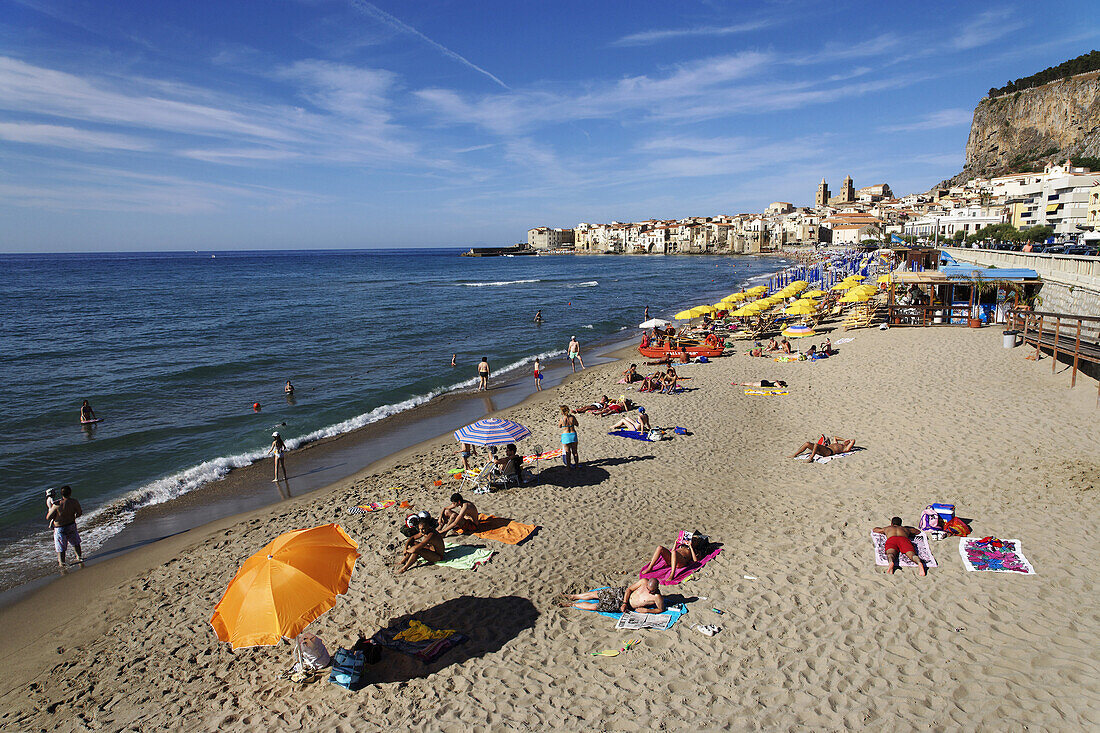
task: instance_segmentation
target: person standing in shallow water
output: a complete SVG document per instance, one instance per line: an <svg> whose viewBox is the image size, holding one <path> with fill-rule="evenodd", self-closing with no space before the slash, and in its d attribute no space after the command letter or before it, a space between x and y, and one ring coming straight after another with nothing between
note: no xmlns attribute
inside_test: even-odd
<svg viewBox="0 0 1100 733"><path fill-rule="evenodd" d="M274 477L273 482L278 482L279 478L279 469L282 468L283 480L287 480L287 474L285 466L285 453L287 449L283 440L278 432L273 432L272 435L273 440L268 452L274 455Z"/></svg>
<svg viewBox="0 0 1100 733"><path fill-rule="evenodd" d="M490 367L486 357L483 357L477 368L479 379L479 384L478 391L483 391L488 390L488 382L490 374Z"/></svg>
<svg viewBox="0 0 1100 733"><path fill-rule="evenodd" d="M577 363L579 363L582 370L584 369L583 360L581 359L579 342L577 341L576 336L572 336L567 348L568 353L568 357L571 363L573 372L577 372Z"/></svg>
<svg viewBox="0 0 1100 733"><path fill-rule="evenodd" d="M71 488L66 485L60 488L61 499L53 502L46 516L52 530L58 561L62 574L65 574L65 557L68 545L72 545L76 555L78 563L83 566L83 560L80 539L76 525L76 519L82 515L82 509L78 501L71 497Z"/></svg>

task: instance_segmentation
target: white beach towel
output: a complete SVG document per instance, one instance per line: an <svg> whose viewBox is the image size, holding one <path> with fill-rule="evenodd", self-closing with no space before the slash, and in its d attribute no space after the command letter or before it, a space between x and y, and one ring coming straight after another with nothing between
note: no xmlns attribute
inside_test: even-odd
<svg viewBox="0 0 1100 733"><path fill-rule="evenodd" d="M850 342L854 341L856 339L853 337L847 337L839 339L835 342L835 345L841 345Z"/></svg>
<svg viewBox="0 0 1100 733"><path fill-rule="evenodd" d="M1018 539L1009 539L999 540L1002 546L998 548L980 544L981 538L961 538L959 544L959 553L967 571L977 572L982 571L1011 573L1025 575L1035 575L1035 569L1022 553L1021 544Z"/></svg>
<svg viewBox="0 0 1100 733"><path fill-rule="evenodd" d="M856 451L851 451L829 456L821 456L819 455L814 457L814 461L820 463L827 463L835 458L839 458L853 454ZM808 454L797 456L794 460L807 460Z"/></svg>

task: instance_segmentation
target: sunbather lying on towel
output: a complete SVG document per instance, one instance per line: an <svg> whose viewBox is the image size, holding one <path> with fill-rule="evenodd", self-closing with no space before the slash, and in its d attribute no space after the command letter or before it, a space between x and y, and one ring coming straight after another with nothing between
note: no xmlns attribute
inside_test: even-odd
<svg viewBox="0 0 1100 733"><path fill-rule="evenodd" d="M617 400L613 401L608 404L602 409L595 411L594 414L598 416L605 416L613 414L623 413L627 411L630 405L629 401L622 396Z"/></svg>
<svg viewBox="0 0 1100 733"><path fill-rule="evenodd" d="M781 380L774 381L766 380L761 380L756 382L734 383L739 386L755 387L768 388L773 388L777 387L784 388L788 386L786 382Z"/></svg>
<svg viewBox="0 0 1100 733"><path fill-rule="evenodd" d="M418 533L406 542L402 555L395 564L395 570L397 574L402 574L415 564L421 558L430 563L439 562L444 558L445 549L442 536L436 530L437 524L435 519L430 517L419 517L417 523Z"/></svg>
<svg viewBox="0 0 1100 733"><path fill-rule="evenodd" d="M472 502L466 500L458 493L453 493L450 498L451 504L442 510L438 520L440 536L445 537L450 533L460 530L467 533L476 531L478 520L478 510Z"/></svg>
<svg viewBox="0 0 1100 733"><path fill-rule="evenodd" d="M650 419L644 407L639 407L637 417L629 416L625 417L610 427L611 430L622 429L648 433L650 429Z"/></svg>
<svg viewBox="0 0 1100 733"><path fill-rule="evenodd" d="M595 412L606 408L610 402L610 398L608 396L604 395L600 401L588 404L582 407L576 408L572 411L575 413L580 413Z"/></svg>
<svg viewBox="0 0 1100 733"><path fill-rule="evenodd" d="M813 463L816 456L830 456L851 451L855 446L855 439L843 440L834 435L831 439L822 434L817 441L804 443L790 458L796 458L805 452L809 451L809 463Z"/></svg>
<svg viewBox="0 0 1100 733"><path fill-rule="evenodd" d="M665 603L657 579L638 579L628 587L605 588L584 593L566 595L567 600L574 601L572 607L581 610L609 613L623 613L629 611L648 614L662 613L665 609Z"/></svg>
<svg viewBox="0 0 1100 733"><path fill-rule="evenodd" d="M916 564L916 570L920 576L925 576L927 571L923 562L919 557L911 539L921 532L916 528L902 525L901 517L892 517L890 526L873 528L873 532L886 535L885 553L890 563L887 572L893 574L899 562L899 555L903 554Z"/></svg>
<svg viewBox="0 0 1100 733"><path fill-rule="evenodd" d="M641 574L647 573L662 559L670 566L669 578L675 578L678 569L689 563L697 563L706 553L708 542L706 538L695 533L688 543L675 546L671 551L663 546L658 546L648 564L642 568Z"/></svg>

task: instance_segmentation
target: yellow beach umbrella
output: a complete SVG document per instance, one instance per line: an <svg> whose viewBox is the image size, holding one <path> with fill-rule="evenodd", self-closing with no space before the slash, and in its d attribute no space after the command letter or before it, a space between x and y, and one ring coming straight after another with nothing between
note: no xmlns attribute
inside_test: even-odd
<svg viewBox="0 0 1100 733"><path fill-rule="evenodd" d="M788 286L789 289L796 293L802 292L808 287L808 283L801 281L796 281Z"/></svg>
<svg viewBox="0 0 1100 733"><path fill-rule="evenodd" d="M804 297L797 300L794 304L808 304L812 305L816 307L819 304L816 300L808 297Z"/></svg>
<svg viewBox="0 0 1100 733"><path fill-rule="evenodd" d="M817 308L813 305L807 302L799 301L785 309L784 308L784 313L790 315L809 315L817 313Z"/></svg>
<svg viewBox="0 0 1100 733"><path fill-rule="evenodd" d="M717 302L712 307L717 311L721 311L730 309L728 303L724 302Z"/></svg>
<svg viewBox="0 0 1100 733"><path fill-rule="evenodd" d="M891 274L885 274L878 277L877 280L878 283L887 283L891 282L892 278Z"/></svg>
<svg viewBox="0 0 1100 733"><path fill-rule="evenodd" d="M873 297L878 292L878 288L874 285L870 284L864 284L850 290L849 293L854 292L861 294L865 294Z"/></svg>
<svg viewBox="0 0 1100 733"><path fill-rule="evenodd" d="M766 292L768 288L764 285L760 285L746 290L747 293L758 294Z"/></svg>
<svg viewBox="0 0 1100 733"><path fill-rule="evenodd" d="M695 317L691 313L689 310L685 310L675 314L674 319L679 320L689 320Z"/></svg>
<svg viewBox="0 0 1100 733"><path fill-rule="evenodd" d="M709 305L701 305L690 309L689 313L691 313L693 317L700 317L705 314L714 313L716 309Z"/></svg>
<svg viewBox="0 0 1100 733"><path fill-rule="evenodd" d="M813 289L802 293L802 297L807 298L817 298L826 295L825 291L818 289Z"/></svg>
<svg viewBox="0 0 1100 733"><path fill-rule="evenodd" d="M856 286L856 283L846 282L841 282L836 284L831 287L830 290L835 291L845 291L850 289Z"/></svg>
<svg viewBox="0 0 1100 733"><path fill-rule="evenodd" d="M730 315L737 317L745 317L755 315L759 312L759 309L754 309L747 305L739 308L731 313Z"/></svg>
<svg viewBox="0 0 1100 733"><path fill-rule="evenodd" d="M733 303L743 299L743 294L736 293L727 296L723 298L721 302L726 303Z"/></svg>
<svg viewBox="0 0 1100 733"><path fill-rule="evenodd" d="M865 279L865 276L857 274L853 275L851 275L846 278L848 280L861 281Z"/></svg>
<svg viewBox="0 0 1100 733"><path fill-rule="evenodd" d="M870 295L853 292L849 292L839 299L839 302L846 303L860 303L870 301Z"/></svg>

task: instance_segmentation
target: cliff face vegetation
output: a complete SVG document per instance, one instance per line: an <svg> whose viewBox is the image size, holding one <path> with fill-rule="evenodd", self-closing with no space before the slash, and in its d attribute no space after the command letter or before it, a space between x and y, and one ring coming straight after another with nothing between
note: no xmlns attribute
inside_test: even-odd
<svg viewBox="0 0 1100 733"><path fill-rule="evenodd" d="M1048 161L1079 157L1100 157L1100 72L1092 72L999 96L982 99L975 111L966 150L966 161L963 172L951 180L956 183L972 178L1039 169Z"/></svg>

